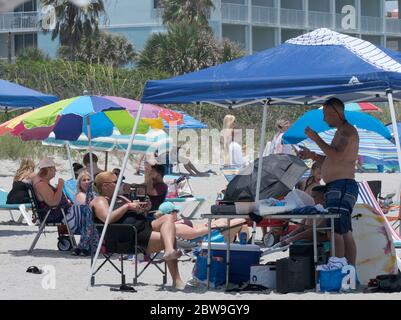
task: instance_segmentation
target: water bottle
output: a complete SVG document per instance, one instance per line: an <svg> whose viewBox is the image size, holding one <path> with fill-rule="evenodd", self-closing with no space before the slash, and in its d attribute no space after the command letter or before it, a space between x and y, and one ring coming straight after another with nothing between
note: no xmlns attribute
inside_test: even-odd
<svg viewBox="0 0 401 320"><path fill-rule="evenodd" d="M239 235L239 241L241 245L243 245L247 244L247 233L245 232L241 232Z"/></svg>

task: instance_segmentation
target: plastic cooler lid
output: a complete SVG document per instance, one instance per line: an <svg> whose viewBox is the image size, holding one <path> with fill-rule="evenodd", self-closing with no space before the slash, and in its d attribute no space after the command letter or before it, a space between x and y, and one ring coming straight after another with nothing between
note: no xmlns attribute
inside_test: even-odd
<svg viewBox="0 0 401 320"><path fill-rule="evenodd" d="M230 251L253 251L257 252L262 250L260 248L258 245L246 244L237 244L231 243L230 246ZM227 250L227 245L226 243L222 243L212 242L211 245L211 249L214 250ZM202 243L202 249L204 250L208 250L208 244L209 243L206 242Z"/></svg>

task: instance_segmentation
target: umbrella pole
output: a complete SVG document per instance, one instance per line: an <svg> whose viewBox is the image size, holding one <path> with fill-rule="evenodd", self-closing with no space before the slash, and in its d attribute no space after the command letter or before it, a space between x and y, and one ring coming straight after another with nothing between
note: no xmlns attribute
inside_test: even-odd
<svg viewBox="0 0 401 320"><path fill-rule="evenodd" d="M114 206L117 198L119 188L122 182L123 175L129 159L130 151L132 147L139 122L143 108L143 104L141 102L138 112L136 116L135 121L129 142L125 155L122 166L113 195L104 226L98 244L95 255L93 261L88 281L87 289L88 291L91 283L91 278L94 272L96 266L96 262L102 245L110 218Z"/></svg>
<svg viewBox="0 0 401 320"><path fill-rule="evenodd" d="M92 148L91 141L91 137L90 120L90 116L88 115L86 119L87 123L88 141L88 146L90 158L90 169L91 181L94 182L93 164Z"/></svg>
<svg viewBox="0 0 401 320"><path fill-rule="evenodd" d="M263 154L265 142L266 125L267 119L267 113L268 101L265 101L263 111L263 115L261 133L258 164L257 181L256 188L255 203L257 204L259 200L260 189L261 183L261 179L263 160ZM256 222L253 222L252 240L252 244L254 244L255 240L256 232Z"/></svg>
<svg viewBox="0 0 401 320"><path fill-rule="evenodd" d="M67 140L66 145L67 155L68 157L70 168L72 176L72 179L75 179L75 174L72 162L71 151L69 142Z"/></svg>

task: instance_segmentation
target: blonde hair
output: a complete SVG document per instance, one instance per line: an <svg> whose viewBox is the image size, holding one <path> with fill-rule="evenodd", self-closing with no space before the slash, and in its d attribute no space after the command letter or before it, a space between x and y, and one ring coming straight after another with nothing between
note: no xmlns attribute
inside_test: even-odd
<svg viewBox="0 0 401 320"><path fill-rule="evenodd" d="M35 165L34 161L30 159L25 159L22 159L19 169L18 169L14 178L14 181L21 181L27 178L33 173L34 173Z"/></svg>
<svg viewBox="0 0 401 320"><path fill-rule="evenodd" d="M103 184L112 180L117 180L117 176L114 173L106 171L98 174L95 179L95 185L100 195L103 195L102 188Z"/></svg>
<svg viewBox="0 0 401 320"><path fill-rule="evenodd" d="M226 114L223 120L223 129L232 129L234 128L235 116L233 115L228 114L227 116Z"/></svg>
<svg viewBox="0 0 401 320"><path fill-rule="evenodd" d="M90 178L90 175L88 171L84 170L78 175L77 182L77 195L80 192L86 193L86 191L81 188L81 182L83 178L87 176L88 177Z"/></svg>

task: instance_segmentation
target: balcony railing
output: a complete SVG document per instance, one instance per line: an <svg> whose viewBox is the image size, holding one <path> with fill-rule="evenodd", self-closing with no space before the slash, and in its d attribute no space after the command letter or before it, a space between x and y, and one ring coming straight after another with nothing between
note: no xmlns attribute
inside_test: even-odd
<svg viewBox="0 0 401 320"><path fill-rule="evenodd" d="M252 22L249 21L248 12L248 5L224 3L221 4L222 23L235 23L248 24L249 22L254 25L273 26L279 26L292 28L313 29L325 27L328 28L333 28L333 20L335 29L341 32L348 32L355 33L359 32L364 33L382 34L384 31L384 18L369 16L362 16L356 20L354 29L344 28L342 24L344 18L344 14L334 14L327 12L319 12L300 10L287 9L283 8L279 9L274 7L252 6ZM386 19L386 33L401 35L401 19Z"/></svg>
<svg viewBox="0 0 401 320"><path fill-rule="evenodd" d="M27 31L32 31L39 30L39 12L13 12L9 13L0 14L0 32L6 32Z"/></svg>
<svg viewBox="0 0 401 320"><path fill-rule="evenodd" d="M248 6L244 5L234 4L222 3L221 11L222 17L222 22L229 23L246 23L248 20Z"/></svg>
<svg viewBox="0 0 401 320"><path fill-rule="evenodd" d="M362 16L361 17L361 31L375 33L382 33L383 31L383 19L378 17ZM401 32L401 29L399 29L399 32Z"/></svg>
<svg viewBox="0 0 401 320"><path fill-rule="evenodd" d="M261 6L253 6L252 9L252 18L253 24L266 25L270 25L277 26L278 22L278 8L269 7Z"/></svg>
<svg viewBox="0 0 401 320"><path fill-rule="evenodd" d="M280 24L281 26L292 27L297 27L302 28L306 27L306 11L299 10L285 9L282 8L280 11Z"/></svg>
<svg viewBox="0 0 401 320"><path fill-rule="evenodd" d="M316 12L310 11L308 17L309 21L309 27L310 29L323 28L332 28L333 20L333 16L331 13L323 12Z"/></svg>
<svg viewBox="0 0 401 320"><path fill-rule="evenodd" d="M400 35L401 33L401 19L397 19L393 18L393 19L388 18L387 20L386 18L386 32L389 33Z"/></svg>

